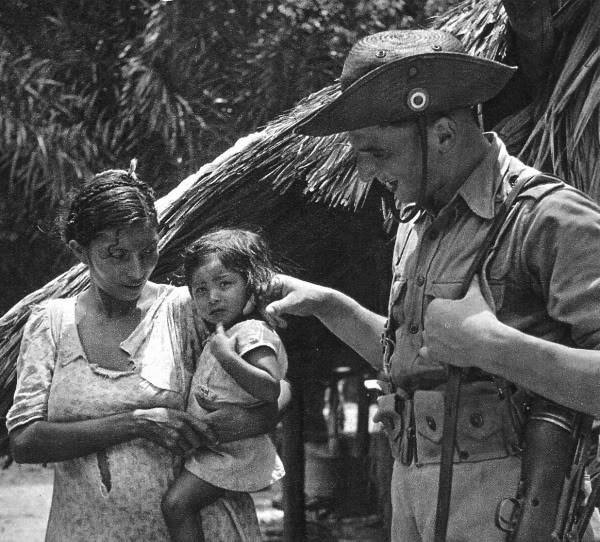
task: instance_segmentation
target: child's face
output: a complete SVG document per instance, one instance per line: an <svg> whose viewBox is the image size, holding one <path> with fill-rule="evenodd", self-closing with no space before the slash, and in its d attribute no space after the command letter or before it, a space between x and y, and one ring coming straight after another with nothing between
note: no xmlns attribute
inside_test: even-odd
<svg viewBox="0 0 600 542"><path fill-rule="evenodd" d="M227 328L242 316L244 308L249 298L244 277L239 273L225 268L217 256L212 256L207 262L196 269L192 276L191 293L196 306L202 318L214 325L221 323Z"/></svg>

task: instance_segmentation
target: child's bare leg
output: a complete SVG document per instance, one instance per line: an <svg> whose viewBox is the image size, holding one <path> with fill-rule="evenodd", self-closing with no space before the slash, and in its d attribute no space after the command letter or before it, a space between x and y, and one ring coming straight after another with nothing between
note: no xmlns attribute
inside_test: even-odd
<svg viewBox="0 0 600 542"><path fill-rule="evenodd" d="M225 490L212 485L184 469L181 474L164 496L162 502L162 511L172 542L205 542L202 524L200 510L214 502L224 494Z"/></svg>

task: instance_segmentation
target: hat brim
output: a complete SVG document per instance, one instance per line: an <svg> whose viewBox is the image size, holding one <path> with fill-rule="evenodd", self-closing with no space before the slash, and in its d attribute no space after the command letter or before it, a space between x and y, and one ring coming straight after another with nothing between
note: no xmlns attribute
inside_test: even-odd
<svg viewBox="0 0 600 542"><path fill-rule="evenodd" d="M497 62L461 53L435 52L405 57L376 68L356 81L330 103L297 124L294 131L302 135L323 136L373 126L388 124L417 117L421 115L447 112L486 102L498 94L517 69ZM425 90L429 104L424 109L417 111L409 107L409 97L414 90Z"/></svg>

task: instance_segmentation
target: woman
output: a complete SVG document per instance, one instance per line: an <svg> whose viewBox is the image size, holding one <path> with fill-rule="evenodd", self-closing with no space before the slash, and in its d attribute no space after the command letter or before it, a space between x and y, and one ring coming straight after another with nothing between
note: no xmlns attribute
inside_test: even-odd
<svg viewBox="0 0 600 542"><path fill-rule="evenodd" d="M204 444L255 436L273 429L277 406L271 405L251 413L239 408L222 409L200 421L184 412L191 375L203 340L201 324L195 320L186 289L152 283L148 280L158 260L157 220L152 189L136 179L133 161L131 171L109 170L94 177L73 201L63 235L74 255L89 267L90 287L75 298L52 300L34 309L24 332L18 364L18 379L14 402L7 419L12 452L17 463L56 463L53 499L46 537L46 542L104 541L168 541L168 536L160 510L161 498L179 470L181 457ZM228 495L203 513L203 522L212 541L261 540L250 498L244 493L240 500Z"/></svg>

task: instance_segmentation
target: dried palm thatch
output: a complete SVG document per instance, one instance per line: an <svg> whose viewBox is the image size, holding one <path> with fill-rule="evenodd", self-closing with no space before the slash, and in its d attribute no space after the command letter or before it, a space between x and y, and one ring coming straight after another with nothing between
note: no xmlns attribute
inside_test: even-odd
<svg viewBox="0 0 600 542"><path fill-rule="evenodd" d="M264 200L259 209L245 209L244 213L251 222L255 211L262 212L268 199L275 205L279 194L285 193L298 183L310 201L356 210L365 199L370 184L360 182L354 172L355 161L345 135L341 134L320 138L302 137L293 133L293 127L298 121L334 98L339 91L336 85L319 91L302 102L291 112L270 123L261 131L240 140L233 148L190 178L158 204L160 213L161 258L156 273L160 276L168 274L184 245L212 226L231 216L231 199Z"/></svg>
<svg viewBox="0 0 600 542"><path fill-rule="evenodd" d="M310 96L289 113L270 123L261 131L241 140L229 151L188 179L158 203L160 218L160 259L153 279L166 281L175 271L181 248L189 241L213 226L232 220L252 222L286 224L285 209L278 208L285 194L301 191L307 200L356 211L365 202L369 186L356 179L354 159L344 134L312 139L293 134L293 124L335 97L340 90L334 85ZM598 107L600 100L600 47L595 29L600 19L600 3L587 0L569 0L553 19L560 36L554 72L550 74L545 89L527 106L504 120L498 129L512 148L522 149L521 154L526 162L557 173L598 200L600 179L598 172ZM33 305L47 299L75 295L87 286L87 274L82 266L76 266L39 290L26 297L0 319L0 416L5 415L11 403L15 380L15 365L23 327ZM474 54L502 60L507 53L508 46L506 17L500 0L467 0L436 21L434 25L453 31ZM282 237L290 230L282 228Z"/></svg>
<svg viewBox="0 0 600 542"><path fill-rule="evenodd" d="M523 161L542 170L553 173L600 202L600 137L599 133L600 75L600 36L597 29L600 19L600 3L587 0L566 0L554 15L552 24L557 40L552 70L536 91L534 99L517 112L505 118L495 128L509 147L517 152ZM501 0L472 1L468 0L450 10L436 21L436 25L452 32L463 41L472 54L503 61L509 52L510 36L507 30L507 17Z"/></svg>
<svg viewBox="0 0 600 542"><path fill-rule="evenodd" d="M536 166L553 172L586 193L596 201L600 201L600 137L599 133L600 75L600 37L597 29L600 19L600 3L581 0L568 2L554 17L554 25L560 36L555 56L557 69L551 75L541 98L531 109L534 126L520 153L524 160Z"/></svg>
<svg viewBox="0 0 600 542"><path fill-rule="evenodd" d="M507 19L503 4L498 0L489 0L479 1L467 0L455 6L436 18L433 26L449 31L461 40L470 54L500 61L506 57L507 49L506 31Z"/></svg>
<svg viewBox="0 0 600 542"><path fill-rule="evenodd" d="M157 202L160 222L160 259L153 279L164 280L177 270L181 250L186 243L216 225L241 218L246 222L266 224L269 214L275 221L280 196L300 181L309 200L356 210L365 199L369 185L358 181L354 173L354 159L343 135L320 138L299 137L291 132L295 122L331 100L338 91L335 86L326 88L303 101L294 110L269 124L261 131L241 139L234 147L187 179L169 194ZM83 265L77 265L38 290L29 295L0 318L0 416L4 416L11 404L16 375L16 359L24 326L33 306L47 299L74 296L88 286L88 275Z"/></svg>

